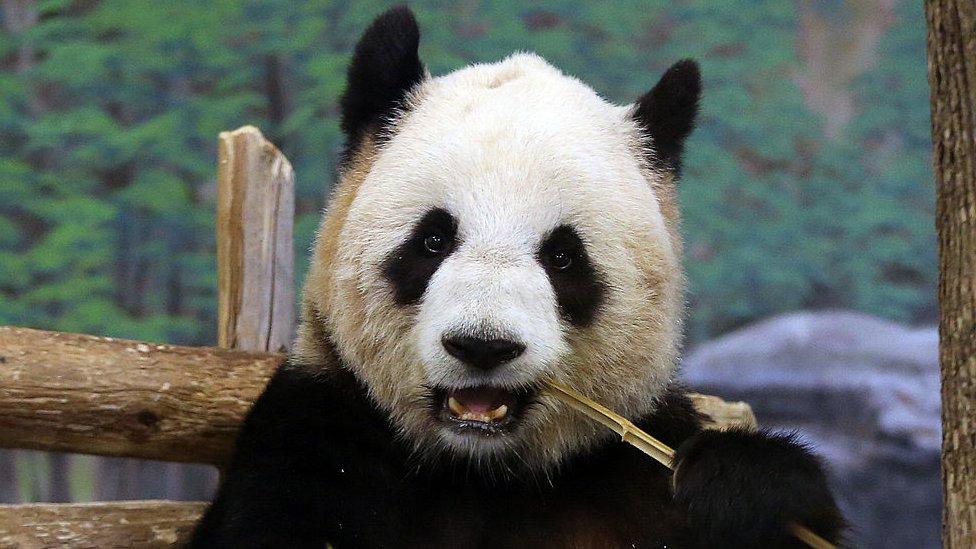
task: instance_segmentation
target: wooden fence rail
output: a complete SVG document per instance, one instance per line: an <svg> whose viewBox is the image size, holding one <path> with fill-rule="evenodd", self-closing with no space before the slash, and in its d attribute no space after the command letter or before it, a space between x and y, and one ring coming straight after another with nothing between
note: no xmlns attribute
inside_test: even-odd
<svg viewBox="0 0 976 549"><path fill-rule="evenodd" d="M284 355L234 351L202 347L188 347L0 326L0 447L81 453L220 465L227 457L240 421Z"/></svg>
<svg viewBox="0 0 976 549"><path fill-rule="evenodd" d="M176 547L185 542L206 505L201 502L135 501L119 502L71 504L31 504L12 506L0 506L0 548L66 547L89 548L165 548Z"/></svg>

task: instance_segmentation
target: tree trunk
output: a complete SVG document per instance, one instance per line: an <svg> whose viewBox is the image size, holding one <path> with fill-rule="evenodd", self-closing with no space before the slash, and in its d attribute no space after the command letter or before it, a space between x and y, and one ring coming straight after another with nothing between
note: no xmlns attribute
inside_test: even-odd
<svg viewBox="0 0 976 549"><path fill-rule="evenodd" d="M940 328L940 359L942 379L942 408L943 430L942 459L943 498L943 543L946 548L976 547L976 142L976 3L972 0L931 0L926 2L928 61L931 89L934 166L938 183L936 224L938 229L940 270L939 289L941 315Z"/></svg>

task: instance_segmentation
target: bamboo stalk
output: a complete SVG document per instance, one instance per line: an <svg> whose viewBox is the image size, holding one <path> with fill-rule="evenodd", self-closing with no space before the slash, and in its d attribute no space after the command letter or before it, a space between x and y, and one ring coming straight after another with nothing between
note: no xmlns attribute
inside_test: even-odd
<svg viewBox="0 0 976 549"><path fill-rule="evenodd" d="M564 386L551 381L546 381L547 392L569 406L620 435L622 440L637 448L669 469L674 469L674 450L662 442L643 431L627 419L569 387ZM788 528L793 535L813 549L835 549L834 545L800 524L791 523Z"/></svg>
<svg viewBox="0 0 976 549"><path fill-rule="evenodd" d="M671 469L675 451L665 444L636 427L632 422L570 388L549 381L547 388L563 402L592 419L614 431L621 436L622 440L631 444Z"/></svg>
<svg viewBox="0 0 976 549"><path fill-rule="evenodd" d="M836 549L834 545L809 529L797 523L792 523L788 525L788 527L793 535L813 549Z"/></svg>

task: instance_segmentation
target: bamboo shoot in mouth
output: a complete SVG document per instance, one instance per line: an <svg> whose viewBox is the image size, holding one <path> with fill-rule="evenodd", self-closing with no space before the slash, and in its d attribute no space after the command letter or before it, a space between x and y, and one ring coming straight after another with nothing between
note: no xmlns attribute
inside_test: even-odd
<svg viewBox="0 0 976 549"><path fill-rule="evenodd" d="M571 388L551 381L544 383L545 391L567 405L620 435L622 440L630 444L670 469L673 469L674 450L662 442L640 429L629 420ZM814 549L835 549L834 545L800 524L792 523L789 527L790 532L801 541Z"/></svg>

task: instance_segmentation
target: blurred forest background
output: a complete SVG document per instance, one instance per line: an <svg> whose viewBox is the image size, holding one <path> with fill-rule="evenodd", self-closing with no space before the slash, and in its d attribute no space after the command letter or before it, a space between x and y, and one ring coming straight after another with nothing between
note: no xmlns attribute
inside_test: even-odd
<svg viewBox="0 0 976 549"><path fill-rule="evenodd" d="M938 545L938 391L932 327L937 320L934 215L922 5L912 0L815 0L550 2L417 0L411 3L422 25L421 56L436 75L471 62L496 60L516 50L534 50L616 103L629 103L651 86L669 64L687 56L700 60L706 84L700 126L688 146L685 177L680 185L690 282L687 373L698 387L753 403L763 424L803 427L828 457L861 545L920 547ZM291 160L297 173L296 253L300 283L315 225L326 200L341 142L335 110L351 48L368 21L393 2L329 0L0 0L0 324L196 345L214 344L216 327L214 214L216 134L248 123L259 126ZM206 498L213 486L213 473L202 468L9 451L0 455L0 501L77 500L141 497Z"/></svg>

